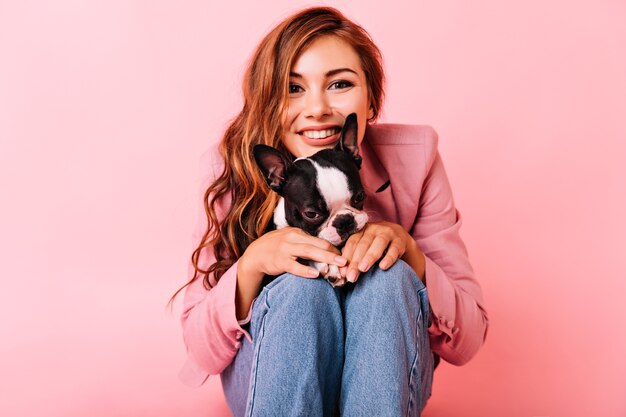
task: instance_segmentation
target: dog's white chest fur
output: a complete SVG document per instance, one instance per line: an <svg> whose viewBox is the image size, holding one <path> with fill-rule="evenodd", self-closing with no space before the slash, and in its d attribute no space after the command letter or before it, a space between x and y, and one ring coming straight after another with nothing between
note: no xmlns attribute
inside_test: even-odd
<svg viewBox="0 0 626 417"><path fill-rule="evenodd" d="M285 215L285 210L284 205L285 201L283 197L280 198L277 205L274 211L273 219L276 229L280 229L288 226Z"/></svg>

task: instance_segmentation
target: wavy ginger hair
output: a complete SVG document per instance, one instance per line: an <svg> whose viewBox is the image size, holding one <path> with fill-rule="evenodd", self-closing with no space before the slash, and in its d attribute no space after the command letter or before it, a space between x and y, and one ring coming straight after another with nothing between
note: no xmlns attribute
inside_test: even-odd
<svg viewBox="0 0 626 417"><path fill-rule="evenodd" d="M213 285L209 278L213 272L215 284L226 270L231 267L253 241L266 232L272 218L279 196L270 190L256 165L252 152L255 144L266 144L279 149L289 155L281 140L284 116L287 108L290 70L302 51L316 39L322 36L336 36L351 45L359 57L368 85L369 100L374 114L370 121L376 120L381 110L384 94L384 74L381 53L368 34L363 28L348 19L336 9L328 7L313 7L301 11L286 19L273 29L259 44L246 70L243 82L244 105L241 111L227 129L219 146L219 152L225 163L223 172L208 188L204 195L204 207L208 222L208 227L199 245L190 257L195 269L194 277L171 297L170 303L180 291L196 279L199 274L203 275L204 285L208 291ZM204 271L199 265L200 252L212 248L217 260ZM221 223L216 213L216 203L229 194L232 198L230 207Z"/></svg>

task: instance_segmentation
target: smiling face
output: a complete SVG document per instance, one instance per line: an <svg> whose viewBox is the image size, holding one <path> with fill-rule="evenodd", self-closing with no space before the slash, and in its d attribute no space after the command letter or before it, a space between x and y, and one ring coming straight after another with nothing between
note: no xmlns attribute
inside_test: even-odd
<svg viewBox="0 0 626 417"><path fill-rule="evenodd" d="M367 82L358 56L350 44L334 36L322 36L311 43L297 58L290 72L289 92L283 140L285 146L295 157L307 157L324 148L333 148L339 139L339 134L346 118L351 113L356 113L358 122L358 143L360 144L364 136L367 119L371 118L373 114L370 104Z"/></svg>

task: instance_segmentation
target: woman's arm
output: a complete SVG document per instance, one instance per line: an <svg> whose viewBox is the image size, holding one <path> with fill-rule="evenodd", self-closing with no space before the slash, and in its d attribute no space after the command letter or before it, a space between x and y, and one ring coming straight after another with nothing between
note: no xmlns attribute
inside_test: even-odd
<svg viewBox="0 0 626 417"><path fill-rule="evenodd" d="M417 217L411 230L411 234L424 255L425 267L425 274L433 322L429 329L432 350L451 364L460 365L465 364L474 356L485 341L488 327L488 317L484 304L482 290L469 261L468 253L459 233L462 221L461 216L454 204L451 188L440 156L436 148L437 142L436 133L431 141L426 144L432 147L426 153L431 158L427 165L427 174L422 189Z"/></svg>
<svg viewBox="0 0 626 417"><path fill-rule="evenodd" d="M239 259L237 271L237 284L235 301L236 307L236 316L239 321L247 319L253 302L260 292L264 273L251 267L245 255Z"/></svg>
<svg viewBox="0 0 626 417"><path fill-rule="evenodd" d="M218 374L231 363L241 344L240 339L245 335L248 340L252 340L248 332L240 326L236 313L235 302L239 262L235 262L217 281L211 276L212 289L207 290L204 285L202 276L198 276L190 285L185 288L181 318L184 342L187 348L188 358L179 376L184 383L194 386L199 386L211 375ZM206 174L200 182L200 195L202 195L222 170L223 165L216 144L201 156L200 163L201 170L206 170ZM198 245L207 228L207 220L202 203L192 237L193 246ZM212 247L208 246L201 251L197 264L205 270L216 261ZM222 220L231 202L227 199L216 204L217 217ZM188 267L188 278L193 277L195 270L190 261Z"/></svg>

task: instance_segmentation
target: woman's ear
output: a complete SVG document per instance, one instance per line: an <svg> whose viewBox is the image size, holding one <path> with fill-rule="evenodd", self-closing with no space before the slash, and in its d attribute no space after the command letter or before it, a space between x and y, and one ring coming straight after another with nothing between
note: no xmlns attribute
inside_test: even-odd
<svg viewBox="0 0 626 417"><path fill-rule="evenodd" d="M370 105L368 112L367 120L369 121L369 120L373 119L374 115L374 113L373 106Z"/></svg>

